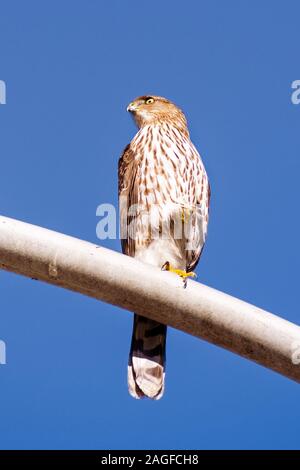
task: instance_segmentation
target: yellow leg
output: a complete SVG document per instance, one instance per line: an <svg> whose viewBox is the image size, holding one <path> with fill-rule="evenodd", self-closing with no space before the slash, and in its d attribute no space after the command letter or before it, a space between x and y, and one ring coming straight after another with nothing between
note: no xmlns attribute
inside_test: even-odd
<svg viewBox="0 0 300 470"><path fill-rule="evenodd" d="M191 213L190 209L188 208L183 207L181 213L181 220L183 223L187 223Z"/></svg>
<svg viewBox="0 0 300 470"><path fill-rule="evenodd" d="M195 273L193 272L187 272L184 270L173 268L168 261L162 266L162 270L164 270L172 272L178 275L183 279L184 283L184 287L186 287L187 279L189 277L195 278L197 277Z"/></svg>

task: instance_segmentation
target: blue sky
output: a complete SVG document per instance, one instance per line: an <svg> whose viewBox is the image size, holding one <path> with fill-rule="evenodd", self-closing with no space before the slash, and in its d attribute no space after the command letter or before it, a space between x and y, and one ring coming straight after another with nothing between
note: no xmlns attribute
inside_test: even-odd
<svg viewBox="0 0 300 470"><path fill-rule="evenodd" d="M291 103L291 83L299 78L299 2L245 1L135 1L11 1L0 3L0 78L7 84L7 104L0 106L0 136L1 166L0 205L2 214L96 242L96 207L102 202L117 203L117 161L122 150L135 133L133 122L125 111L127 103L140 94L153 93L171 98L184 109L189 120L192 139L201 153L210 177L212 192L211 216L207 246L197 270L200 281L299 323L299 137L300 107ZM0 365L0 448L164 449L216 449L299 448L300 418L299 385L219 348L174 330L169 330L166 395L160 402L136 401L127 394L126 367L131 331L132 314L74 293L0 271L1 306L0 315L0 338L7 344L7 365ZM120 251L119 240L105 240L102 245Z"/></svg>

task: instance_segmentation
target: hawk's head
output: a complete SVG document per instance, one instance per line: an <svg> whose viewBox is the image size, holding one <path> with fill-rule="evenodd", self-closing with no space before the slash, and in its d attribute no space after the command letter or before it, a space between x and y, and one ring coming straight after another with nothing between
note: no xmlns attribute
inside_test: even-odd
<svg viewBox="0 0 300 470"><path fill-rule="evenodd" d="M137 98L128 105L127 111L131 112L138 127L143 127L144 125L160 123L168 121L172 124L185 130L187 130L187 124L186 119L182 111L173 103L167 99L162 97L151 95L143 96Z"/></svg>

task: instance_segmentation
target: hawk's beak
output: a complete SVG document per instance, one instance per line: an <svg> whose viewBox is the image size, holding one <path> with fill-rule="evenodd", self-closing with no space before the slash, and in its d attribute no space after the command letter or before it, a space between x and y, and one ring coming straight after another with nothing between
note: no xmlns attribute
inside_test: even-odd
<svg viewBox="0 0 300 470"><path fill-rule="evenodd" d="M132 102L128 105L127 110L129 112L135 112L137 109L137 105L134 103Z"/></svg>

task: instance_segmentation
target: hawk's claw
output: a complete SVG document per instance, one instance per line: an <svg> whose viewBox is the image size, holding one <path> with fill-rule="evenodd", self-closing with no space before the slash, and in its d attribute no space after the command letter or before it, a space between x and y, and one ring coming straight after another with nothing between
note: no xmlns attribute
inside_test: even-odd
<svg viewBox="0 0 300 470"><path fill-rule="evenodd" d="M193 272L187 272L184 270L173 268L168 261L166 262L165 262L161 269L162 270L169 271L174 273L180 276L183 280L183 287L186 288L187 284L187 278L190 277L196 278L197 277L195 273Z"/></svg>

